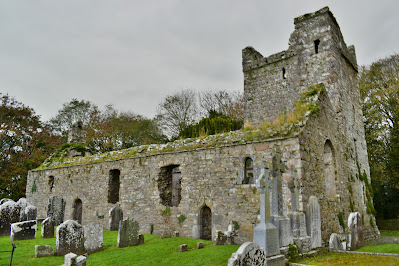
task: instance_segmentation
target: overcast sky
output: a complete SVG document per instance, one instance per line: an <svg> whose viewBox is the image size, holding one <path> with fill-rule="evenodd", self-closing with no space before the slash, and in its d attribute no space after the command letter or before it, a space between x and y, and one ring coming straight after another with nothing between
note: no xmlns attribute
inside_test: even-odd
<svg viewBox="0 0 399 266"><path fill-rule="evenodd" d="M243 90L243 76L241 66L241 49L251 45L265 56L287 49L289 36L294 29L293 21L295 17L329 6L340 26L346 43L355 45L359 65L367 64L399 51L399 18L398 14L399 2L395 0L364 0L308 1L304 0L262 1L204 0L114 1L70 1L26 1L0 0L0 92L7 93L26 105L30 106L45 120L53 117L65 102L69 102L73 98L90 100L102 108L107 104L112 104L119 110L130 111L150 117L155 115L157 106L165 96L184 88L189 88L199 91L210 89Z"/></svg>

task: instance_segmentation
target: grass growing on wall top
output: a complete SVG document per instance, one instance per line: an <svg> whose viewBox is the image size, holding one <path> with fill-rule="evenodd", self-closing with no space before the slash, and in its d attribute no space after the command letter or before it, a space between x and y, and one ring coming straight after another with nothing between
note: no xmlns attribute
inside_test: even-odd
<svg viewBox="0 0 399 266"><path fill-rule="evenodd" d="M103 237L104 245L104 251L91 254L87 260L87 265L226 265L232 253L236 252L239 246L235 245L213 246L212 241L203 240L179 237L162 239L157 235L144 234L145 244L132 247L120 248L116 248L118 231L109 231L104 229ZM13 265L60 265L64 263L64 257L49 257L34 259L34 249L35 245L49 245L55 250L56 238L46 239L40 239L40 227L35 240L16 241L17 247L14 253ZM0 237L0 251L11 250L11 242L9 236ZM10 253L6 253L0 252L0 265L9 265L10 257ZM178 246L182 244L188 244L188 251L182 253L178 251ZM204 242L204 248L199 250L195 248L198 241Z"/></svg>

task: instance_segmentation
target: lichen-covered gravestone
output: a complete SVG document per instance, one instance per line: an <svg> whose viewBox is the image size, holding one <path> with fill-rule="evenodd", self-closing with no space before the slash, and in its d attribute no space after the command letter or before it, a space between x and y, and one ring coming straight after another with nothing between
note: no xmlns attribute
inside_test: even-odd
<svg viewBox="0 0 399 266"><path fill-rule="evenodd" d="M32 205L28 205L25 209L24 211L26 220L28 221L32 220L36 220L37 218L37 209L36 207Z"/></svg>
<svg viewBox="0 0 399 266"><path fill-rule="evenodd" d="M0 236L9 236L10 232L11 224L19 222L20 214L20 206L15 202L11 200L4 202L0 207Z"/></svg>
<svg viewBox="0 0 399 266"><path fill-rule="evenodd" d="M50 198L49 197L48 204L47 217L51 217L53 219L55 226L57 226L64 222L65 203L64 199L61 196L57 195Z"/></svg>
<svg viewBox="0 0 399 266"><path fill-rule="evenodd" d="M12 242L18 240L36 239L36 235L37 225L36 220L31 220L33 221L25 221L11 224L11 233L10 238Z"/></svg>
<svg viewBox="0 0 399 266"><path fill-rule="evenodd" d="M73 220L68 220L63 223L57 227L56 240L56 250L57 256L62 256L70 252L78 254L84 254L84 234L82 225Z"/></svg>
<svg viewBox="0 0 399 266"><path fill-rule="evenodd" d="M27 200L25 199L27 198L20 198L16 203L20 208L20 214L19 221L26 221L27 219L25 211L26 207L30 205L29 204Z"/></svg>
<svg viewBox="0 0 399 266"><path fill-rule="evenodd" d="M130 246L134 246L139 245L139 223L129 216L128 219L123 221L120 221L119 232L118 230L117 246L118 248Z"/></svg>
<svg viewBox="0 0 399 266"><path fill-rule="evenodd" d="M84 246L87 253L92 253L103 250L103 229L102 225L94 222L84 226Z"/></svg>
<svg viewBox="0 0 399 266"><path fill-rule="evenodd" d="M51 219L53 218L48 217L42 222L41 229L41 237L44 238L53 238L54 236L54 229L55 225L53 220Z"/></svg>
<svg viewBox="0 0 399 266"><path fill-rule="evenodd" d="M119 223L123 220L123 213L122 209L118 206L115 206L111 208L109 212L109 230L112 231L118 231L119 227Z"/></svg>
<svg viewBox="0 0 399 266"><path fill-rule="evenodd" d="M321 223L320 210L320 206L316 197L314 196L310 196L309 199L306 209L307 228L307 232L310 237L311 245L311 249L317 248L322 246L321 231Z"/></svg>
<svg viewBox="0 0 399 266"><path fill-rule="evenodd" d="M262 266L266 265L266 255L263 248L261 248L258 244L251 242L245 242L245 243L241 245L237 251L237 252L233 253L229 260L228 261L228 266L241 266L245 265L258 266Z"/></svg>
<svg viewBox="0 0 399 266"><path fill-rule="evenodd" d="M54 256L54 252L51 246L47 245L35 245L35 258L46 257L50 256Z"/></svg>

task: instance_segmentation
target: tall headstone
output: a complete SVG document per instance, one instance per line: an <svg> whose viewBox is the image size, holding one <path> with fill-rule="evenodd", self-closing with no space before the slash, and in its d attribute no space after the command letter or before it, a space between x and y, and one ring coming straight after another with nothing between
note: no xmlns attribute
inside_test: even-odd
<svg viewBox="0 0 399 266"><path fill-rule="evenodd" d="M109 230L112 231L118 231L120 222L121 221L123 220L123 212L121 208L117 205L113 207L112 207L109 212Z"/></svg>
<svg viewBox="0 0 399 266"><path fill-rule="evenodd" d="M11 232L10 236L11 242L18 240L22 240L35 239L36 237L37 224L36 220L31 220L33 221L25 221L11 224Z"/></svg>
<svg viewBox="0 0 399 266"><path fill-rule="evenodd" d="M299 184L297 176L293 166L291 166L291 179L289 182L288 186L291 191L291 203L292 211L290 214L291 225L293 238L294 238L294 242L302 252L307 252L311 250L310 241L310 237L307 235L306 218L305 214L299 210Z"/></svg>
<svg viewBox="0 0 399 266"><path fill-rule="evenodd" d="M62 256L71 252L78 254L84 254L84 234L82 225L73 220L67 220L57 227L56 238L56 250L57 256Z"/></svg>
<svg viewBox="0 0 399 266"><path fill-rule="evenodd" d="M29 205L28 200L27 202L26 198L20 198L16 203L20 208L20 214L19 221L26 221L27 219L27 217L25 211L26 207L30 206Z"/></svg>
<svg viewBox="0 0 399 266"><path fill-rule="evenodd" d="M34 220L38 219L37 218L37 209L36 207L32 205L28 205L25 209L24 211L25 215L27 221Z"/></svg>
<svg viewBox="0 0 399 266"><path fill-rule="evenodd" d="M317 248L322 246L321 229L321 225L320 206L316 197L314 196L310 196L309 199L305 212L306 216L307 232L310 237L311 245L311 249Z"/></svg>
<svg viewBox="0 0 399 266"><path fill-rule="evenodd" d="M279 243L277 228L271 223L270 204L270 190L269 169L261 168L260 175L256 182L256 186L257 186L260 192L261 201L260 208L260 215L261 219L260 224L257 225L254 230L254 242L264 249L267 256L271 256L275 255L280 254Z"/></svg>
<svg viewBox="0 0 399 266"><path fill-rule="evenodd" d="M49 198L48 202L47 217L51 217L53 220L56 226L57 226L64 222L65 203L64 199L61 196L57 195L50 198Z"/></svg>
<svg viewBox="0 0 399 266"><path fill-rule="evenodd" d="M139 223L129 216L127 220L120 221L119 231L118 229L117 247L120 248L130 246L134 246L139 245Z"/></svg>
<svg viewBox="0 0 399 266"><path fill-rule="evenodd" d="M54 229L55 225L53 220L51 219L53 218L48 217L42 222L41 227L41 238L53 238L54 236Z"/></svg>
<svg viewBox="0 0 399 266"><path fill-rule="evenodd" d="M85 249L87 253L92 253L100 251L103 249L103 228L101 224L92 222L94 223L88 223L90 224L84 226L84 243Z"/></svg>
<svg viewBox="0 0 399 266"><path fill-rule="evenodd" d="M281 152L279 147L277 145L276 149L276 153L272 161L272 174L273 180L272 203L272 213L271 220L273 224L277 227L279 234L280 247L284 247L290 245L288 244L293 244L293 238L291 230L291 223L289 218L284 215L283 202L282 177L285 167L281 159Z"/></svg>
<svg viewBox="0 0 399 266"><path fill-rule="evenodd" d="M20 216L20 206L15 202L11 200L3 203L0 207L0 236L9 236L10 234L11 224L19 222Z"/></svg>
<svg viewBox="0 0 399 266"><path fill-rule="evenodd" d="M362 224L361 215L359 212L354 212L350 214L348 218L348 234L349 232L348 239L348 249L350 250L354 250L358 249L363 246L364 242L363 233L363 228Z"/></svg>

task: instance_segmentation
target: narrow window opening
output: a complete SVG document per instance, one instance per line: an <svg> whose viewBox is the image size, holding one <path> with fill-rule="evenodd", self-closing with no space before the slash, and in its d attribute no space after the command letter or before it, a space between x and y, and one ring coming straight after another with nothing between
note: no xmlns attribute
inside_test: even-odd
<svg viewBox="0 0 399 266"><path fill-rule="evenodd" d="M82 202L79 198L75 200L72 207L73 210L72 219L76 221L80 224L82 223Z"/></svg>
<svg viewBox="0 0 399 266"><path fill-rule="evenodd" d="M179 165L168 165L170 166L161 167L159 174L158 182L158 186L159 194L161 202L164 206L172 207L173 206L177 207L180 203L181 199L181 181L182 179L180 170Z"/></svg>
<svg viewBox="0 0 399 266"><path fill-rule="evenodd" d="M200 214L200 238L206 240L211 240L212 238L212 214L211 209L207 206L206 205L201 209Z"/></svg>
<svg viewBox="0 0 399 266"><path fill-rule="evenodd" d="M324 146L324 173L326 188L327 195L332 198L336 193L336 183L335 162L335 157L333 148L332 144L330 140L327 140Z"/></svg>
<svg viewBox="0 0 399 266"><path fill-rule="evenodd" d="M48 183L50 191L51 193L54 186L54 176L49 176Z"/></svg>
<svg viewBox="0 0 399 266"><path fill-rule="evenodd" d="M320 53L319 52L319 48L320 40L318 39L314 41L315 53L316 54Z"/></svg>
<svg viewBox="0 0 399 266"><path fill-rule="evenodd" d="M286 79L286 69L284 68L282 68L282 75L283 79Z"/></svg>
<svg viewBox="0 0 399 266"><path fill-rule="evenodd" d="M120 180L120 170L116 169L113 169L109 171L109 175L108 194L108 202L114 204L118 202L119 200Z"/></svg>
<svg viewBox="0 0 399 266"><path fill-rule="evenodd" d="M254 184L254 180L253 165L253 160L249 157L248 156L245 160L244 175L244 179L242 183L243 184Z"/></svg>

